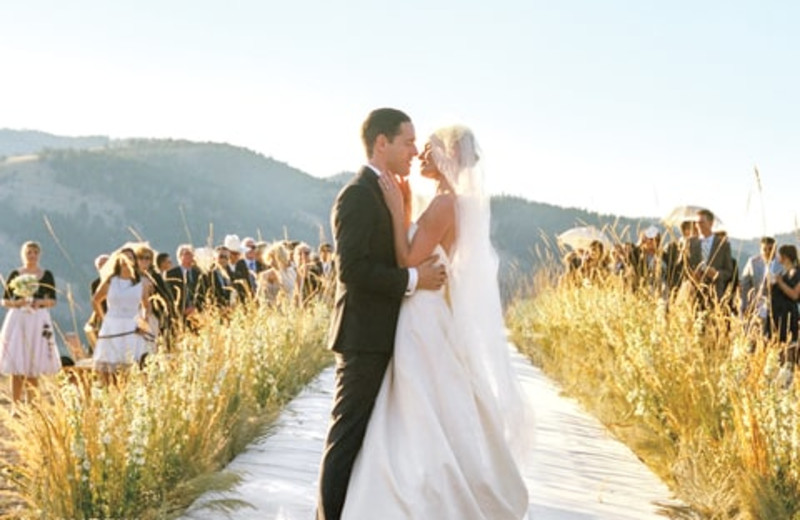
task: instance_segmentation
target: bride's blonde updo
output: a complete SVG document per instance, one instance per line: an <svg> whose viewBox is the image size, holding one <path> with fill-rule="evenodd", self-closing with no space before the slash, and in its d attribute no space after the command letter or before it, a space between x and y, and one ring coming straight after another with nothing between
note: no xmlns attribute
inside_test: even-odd
<svg viewBox="0 0 800 520"><path fill-rule="evenodd" d="M433 159L438 169L454 181L460 170L474 167L479 160L479 156L473 132L467 127L462 125L453 125L436 130L430 137Z"/></svg>
<svg viewBox="0 0 800 520"><path fill-rule="evenodd" d="M470 195L482 189L482 174L478 165L480 157L476 140L472 131L468 127L461 125L452 125L437 130L430 136L431 150L431 155L436 166L455 192L460 195Z"/></svg>

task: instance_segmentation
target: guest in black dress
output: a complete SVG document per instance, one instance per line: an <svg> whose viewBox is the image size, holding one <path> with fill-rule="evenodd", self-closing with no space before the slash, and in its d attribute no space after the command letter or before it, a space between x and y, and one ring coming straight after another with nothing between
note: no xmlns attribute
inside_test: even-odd
<svg viewBox="0 0 800 520"><path fill-rule="evenodd" d="M172 293L163 277L154 266L155 251L146 243L133 244L133 249L136 256L137 266L143 278L148 280L151 289L146 293L152 310L148 320L148 324L151 333L155 338L162 337L168 351L171 339L168 334L170 330L172 317L171 312L174 308L174 303L172 299Z"/></svg>
<svg viewBox="0 0 800 520"><path fill-rule="evenodd" d="M40 268L39 261L41 248L38 243L30 241L24 243L21 249L22 266L12 271L7 278L2 306L8 309L0 333L0 373L11 375L12 399L15 404L21 401L26 387L36 387L39 375L54 374L60 370L61 363L49 310L56 302L55 280L51 271Z"/></svg>
<svg viewBox="0 0 800 520"><path fill-rule="evenodd" d="M785 350L781 357L781 362L789 361L792 365L797 362L798 319L800 315L798 311L797 302L800 297L800 271L798 267L798 259L797 250L794 245L782 245L778 250L778 259L784 270L780 277L768 272L768 281L772 283L770 293L770 319L765 322L765 335L770 338L776 330L778 333L779 341L783 344L789 343L794 348Z"/></svg>

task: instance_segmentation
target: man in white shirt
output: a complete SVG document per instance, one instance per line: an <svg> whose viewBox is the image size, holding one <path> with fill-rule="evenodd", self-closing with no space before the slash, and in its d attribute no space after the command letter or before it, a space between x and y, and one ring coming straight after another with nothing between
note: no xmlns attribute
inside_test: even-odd
<svg viewBox="0 0 800 520"><path fill-rule="evenodd" d="M771 237L762 237L760 244L760 253L749 258L746 263L741 275L741 315L743 319L749 319L754 313L758 313L763 305L766 312L767 285L764 280L768 271L774 272L781 267L775 259L775 239Z"/></svg>

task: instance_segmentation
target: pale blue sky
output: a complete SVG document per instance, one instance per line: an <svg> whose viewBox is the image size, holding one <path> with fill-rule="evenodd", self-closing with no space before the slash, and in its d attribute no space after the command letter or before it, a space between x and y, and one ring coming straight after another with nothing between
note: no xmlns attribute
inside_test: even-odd
<svg viewBox="0 0 800 520"><path fill-rule="evenodd" d="M356 168L364 161L358 134L360 123L372 107L393 106L406 110L415 121L420 144L436 126L457 122L472 126L483 146L492 190L543 202L629 216L662 216L679 204L705 205L717 212L733 236L746 237L793 230L800 203L797 177L800 164L800 4L793 2L583 0L404 1L151 1L25 1L0 6L0 127L36 129L66 135L104 134L113 137L167 137L226 142L250 148L321 177ZM755 187L753 167L761 169L766 224Z"/></svg>

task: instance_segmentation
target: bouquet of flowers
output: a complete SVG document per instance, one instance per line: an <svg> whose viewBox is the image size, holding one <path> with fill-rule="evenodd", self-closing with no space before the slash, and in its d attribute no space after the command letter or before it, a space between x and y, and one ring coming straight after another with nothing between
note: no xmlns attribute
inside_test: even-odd
<svg viewBox="0 0 800 520"><path fill-rule="evenodd" d="M39 287L39 280L35 275L26 273L18 276L9 282L9 287L15 296L25 299L32 299Z"/></svg>

